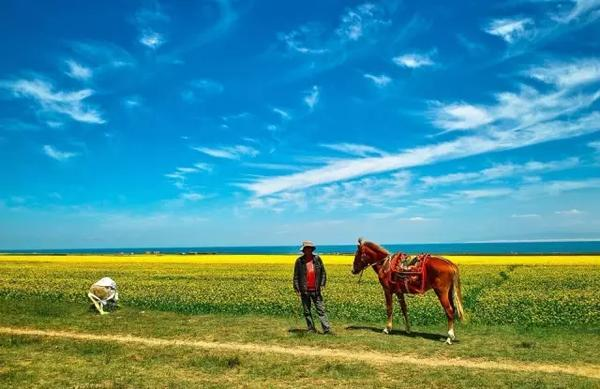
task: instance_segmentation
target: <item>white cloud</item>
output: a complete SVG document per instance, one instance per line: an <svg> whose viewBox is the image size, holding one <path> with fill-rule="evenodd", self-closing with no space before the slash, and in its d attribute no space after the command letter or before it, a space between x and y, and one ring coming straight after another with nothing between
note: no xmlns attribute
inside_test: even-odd
<svg viewBox="0 0 600 389"><path fill-rule="evenodd" d="M353 8L347 9L341 17L340 25L336 30L336 34L344 40L353 41L357 41L357 40L382 26L388 25L392 22L383 19L384 10L375 4L370 3L366 3Z"/></svg>
<svg viewBox="0 0 600 389"><path fill-rule="evenodd" d="M574 216L581 215L583 212L577 209L571 209L567 210L562 210L554 212L558 215L569 216Z"/></svg>
<svg viewBox="0 0 600 389"><path fill-rule="evenodd" d="M124 99L123 102L124 105L129 108L135 108L141 106L142 102L142 100L140 96L131 96Z"/></svg>
<svg viewBox="0 0 600 389"><path fill-rule="evenodd" d="M253 208L265 208L276 207L280 212L289 207L304 209L308 207L325 211L332 211L336 209L354 209L365 206L383 208L388 209L391 202L407 195L411 177L410 172L398 172L384 177L367 177L356 180L330 184L305 190L276 193L268 196L252 198L249 203ZM378 218L382 216L372 212L371 216Z"/></svg>
<svg viewBox="0 0 600 389"><path fill-rule="evenodd" d="M433 66L434 62L428 54L409 53L403 55L397 56L392 59L395 64L402 67L411 68L418 68L428 66Z"/></svg>
<svg viewBox="0 0 600 389"><path fill-rule="evenodd" d="M493 117L489 114L485 108L479 107L464 103L452 103L454 104L443 105L434 111L433 122L437 127L449 130L459 130L476 128L489 123L493 121Z"/></svg>
<svg viewBox="0 0 600 389"><path fill-rule="evenodd" d="M135 58L127 51L121 47L112 43L93 41L83 41L78 42L71 42L70 47L78 57L84 58L86 62L92 66L94 74L103 72L109 70L120 69L134 66L136 62Z"/></svg>
<svg viewBox="0 0 600 389"><path fill-rule="evenodd" d="M591 18L595 19L599 17L598 8L600 8L600 0L572 0L573 8L564 15L557 18L557 20L564 23L568 23L574 20L579 19L590 14L590 11L597 11L591 14Z"/></svg>
<svg viewBox="0 0 600 389"><path fill-rule="evenodd" d="M243 165L247 167L252 168L270 170L279 170L294 171L298 171L302 169L298 166L294 165L274 163L259 163L245 162Z"/></svg>
<svg viewBox="0 0 600 389"><path fill-rule="evenodd" d="M298 189L340 181L352 179L357 177L411 167L427 165L437 162L450 160L494 151L509 150L548 141L574 137L595 132L600 130L597 124L600 119L600 113L595 112L583 116L578 119L560 120L532 125L525 128L500 130L496 129L477 135L460 137L450 141L421 146L406 150L398 154L375 157L336 160L328 163L324 166L289 175L261 178L242 186L259 196L263 196L285 191Z"/></svg>
<svg viewBox="0 0 600 389"><path fill-rule="evenodd" d="M49 157L54 159L58 161L65 161L70 159L80 154L72 152L61 151L50 145L44 145L42 149L45 154Z"/></svg>
<svg viewBox="0 0 600 389"><path fill-rule="evenodd" d="M309 91L305 92L304 102L311 110L315 109L313 108L318 104L320 96L320 88L316 85L314 85Z"/></svg>
<svg viewBox="0 0 600 389"><path fill-rule="evenodd" d="M463 190L452 193L449 197L453 197L457 199L469 201L473 201L481 199L503 197L511 194L515 191L509 188L486 188L484 189L475 189Z"/></svg>
<svg viewBox="0 0 600 389"><path fill-rule="evenodd" d="M529 18L513 18L515 19L506 18L504 19L496 19L491 21L484 29L485 32L492 35L500 37L508 43L513 43L518 40L530 36L532 32L528 28L533 24L533 20Z"/></svg>
<svg viewBox="0 0 600 389"><path fill-rule="evenodd" d="M563 62L553 63L549 63L544 66L532 67L525 74L532 78L561 87L572 87L588 83L595 82L600 80L600 60L595 59L580 59L569 63Z"/></svg>
<svg viewBox="0 0 600 389"><path fill-rule="evenodd" d="M315 55L319 55L327 53L328 49L320 46L322 43L320 38L321 30L311 25L300 26L299 28L288 33L284 33L278 34L278 39L283 42L290 51L302 54Z"/></svg>
<svg viewBox="0 0 600 389"><path fill-rule="evenodd" d="M152 49L156 49L163 45L166 41L163 34L154 31L149 29L145 29L141 34L139 41L141 44Z"/></svg>
<svg viewBox="0 0 600 389"><path fill-rule="evenodd" d="M533 219L542 217L538 214L534 214L532 213L530 214L513 214L512 213L511 218L524 219Z"/></svg>
<svg viewBox="0 0 600 389"><path fill-rule="evenodd" d="M349 143L338 143L336 144L321 144L320 146L333 150L342 152L347 154L365 157L371 155L386 155L387 153L383 151L372 146L366 145L357 144Z"/></svg>
<svg viewBox="0 0 600 389"><path fill-rule="evenodd" d="M380 75L375 75L371 74L367 74L362 75L366 78L370 80L378 87L384 87L391 83L392 79L384 74Z"/></svg>
<svg viewBox="0 0 600 389"><path fill-rule="evenodd" d="M347 8L341 16L338 26L332 31L316 23L309 23L287 33L278 33L278 39L285 44L289 52L315 56L335 55L346 50L349 45L374 35L379 32L382 28L391 24L386 18L386 8L372 3L365 3L355 7Z"/></svg>
<svg viewBox="0 0 600 389"><path fill-rule="evenodd" d="M568 169L576 167L580 164L579 158L575 157L571 157L563 160L551 161L547 162L531 161L524 164L501 164L475 172L457 173L453 173L440 176L425 176L420 178L421 182L427 186L435 186L459 183L485 182L507 177L520 176L533 173L541 173Z"/></svg>
<svg viewBox="0 0 600 389"><path fill-rule="evenodd" d="M191 167L177 167L174 172L166 174L165 173L165 177L171 179L173 183L177 188L181 189L185 189L186 185L187 176L191 174L195 174L203 171L206 172L212 172L212 165L205 163L200 162L195 164Z"/></svg>
<svg viewBox="0 0 600 389"><path fill-rule="evenodd" d="M76 79L83 80L87 80L92 77L93 72L90 68L85 66L78 63L73 60L67 60L66 63L68 67L66 74L70 77Z"/></svg>
<svg viewBox="0 0 600 389"><path fill-rule="evenodd" d="M193 192L190 192L186 193L182 193L180 196L180 198L187 201L191 201L193 202L202 200L206 198L206 196L198 193Z"/></svg>
<svg viewBox="0 0 600 389"><path fill-rule="evenodd" d="M275 107L271 109L273 110L272 111L280 116L282 119L287 120L291 119L291 116L288 111L284 110L280 108Z"/></svg>
<svg viewBox="0 0 600 389"><path fill-rule="evenodd" d="M195 89L200 90L206 93L217 94L222 93L224 89L223 85L219 82L214 80L208 79L198 79L190 82L190 86Z"/></svg>
<svg viewBox="0 0 600 389"><path fill-rule="evenodd" d="M592 76L590 60L578 60L570 63L568 68L572 70L569 74L561 64L548 64L543 72L539 71L535 74L548 80L556 80L555 89L545 93L541 93L536 89L530 86L522 84L517 92L502 92L495 95L496 103L485 106L481 105L475 106L461 102L445 104L437 103L433 110L429 112L433 124L448 131L452 131L460 129L477 128L491 123L504 127L513 126L513 130L520 129L582 110L590 106L600 98L600 91L590 92L577 90L577 88L597 81L596 76Z"/></svg>
<svg viewBox="0 0 600 389"><path fill-rule="evenodd" d="M215 158L230 159L239 159L244 156L254 157L259 154L258 150L250 146L242 145L237 145L233 146L229 146L216 148L204 147L192 147L192 149L210 156Z"/></svg>
<svg viewBox="0 0 600 389"><path fill-rule="evenodd" d="M15 97L28 98L33 100L41 106L42 111L67 115L76 121L88 123L99 124L105 123L105 121L97 110L84 101L95 92L90 89L84 89L72 92L55 91L52 84L40 79L19 79L15 81L0 81L0 86L9 89Z"/></svg>
<svg viewBox="0 0 600 389"><path fill-rule="evenodd" d="M207 79L197 79L189 82L186 87L182 92L181 96L185 101L189 102L193 102L202 97L210 95L214 95L222 93L224 90L224 86L219 82L215 80ZM227 120L225 117L222 119Z"/></svg>
<svg viewBox="0 0 600 389"><path fill-rule="evenodd" d="M412 217L404 219L405 220L413 222L425 222L435 220L433 219L420 216L415 216L413 217Z"/></svg>

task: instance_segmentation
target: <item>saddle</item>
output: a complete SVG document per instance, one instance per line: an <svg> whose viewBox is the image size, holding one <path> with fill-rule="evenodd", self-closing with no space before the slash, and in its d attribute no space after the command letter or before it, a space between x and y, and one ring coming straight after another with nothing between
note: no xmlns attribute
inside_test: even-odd
<svg viewBox="0 0 600 389"><path fill-rule="evenodd" d="M425 284L426 276L424 263L430 258L430 254L422 254L412 257L411 257L404 253L395 253L390 260L391 278L391 282L395 284L403 293L420 294L424 293L425 289Z"/></svg>

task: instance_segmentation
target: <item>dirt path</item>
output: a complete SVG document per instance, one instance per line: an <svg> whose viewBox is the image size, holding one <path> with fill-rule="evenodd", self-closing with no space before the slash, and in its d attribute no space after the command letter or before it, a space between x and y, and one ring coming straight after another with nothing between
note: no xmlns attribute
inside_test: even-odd
<svg viewBox="0 0 600 389"><path fill-rule="evenodd" d="M136 344L154 347L185 347L210 350L220 350L234 352L263 353L272 353L295 356L308 357L318 357L351 361L359 361L372 364L410 364L437 368L450 367L457 367L469 369L500 370L516 372L549 373L567 374L596 379L600 379L600 365L591 365L567 366L552 364L545 364L505 360L500 362L475 359L454 358L450 359L437 359L404 355L395 355L386 353L338 349L320 349L305 347L297 347L250 343L225 343L190 340L137 337L128 335L100 335L96 334L8 327L0 327L0 335L30 336L88 341L113 342L117 343Z"/></svg>

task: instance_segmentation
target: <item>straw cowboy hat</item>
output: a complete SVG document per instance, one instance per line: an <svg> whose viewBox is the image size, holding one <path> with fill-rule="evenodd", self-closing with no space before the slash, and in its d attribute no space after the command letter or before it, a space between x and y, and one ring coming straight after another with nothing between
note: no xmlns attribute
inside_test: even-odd
<svg viewBox="0 0 600 389"><path fill-rule="evenodd" d="M315 249L316 247L312 241L306 240L302 242L302 247L301 245L300 251L302 251L306 248L309 247Z"/></svg>

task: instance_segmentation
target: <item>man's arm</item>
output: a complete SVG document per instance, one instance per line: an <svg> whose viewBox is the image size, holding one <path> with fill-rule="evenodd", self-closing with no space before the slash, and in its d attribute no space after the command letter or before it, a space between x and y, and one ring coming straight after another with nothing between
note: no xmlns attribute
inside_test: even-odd
<svg viewBox="0 0 600 389"><path fill-rule="evenodd" d="M326 285L327 277L325 267L323 262L321 258L319 256L319 259L321 263L322 273L321 288L324 288Z"/></svg>
<svg viewBox="0 0 600 389"><path fill-rule="evenodd" d="M299 274L298 268L299 260L297 259L294 266L293 285L294 289L296 293L300 293L299 278Z"/></svg>

